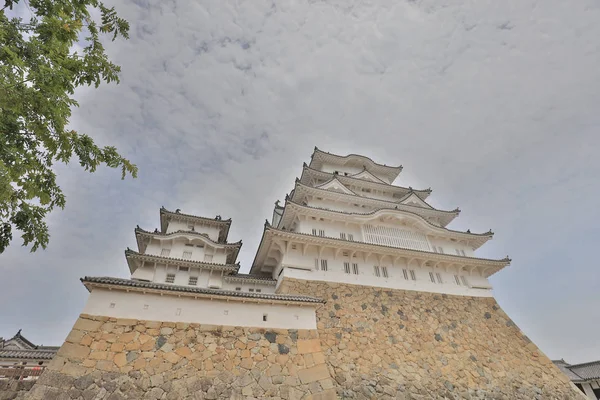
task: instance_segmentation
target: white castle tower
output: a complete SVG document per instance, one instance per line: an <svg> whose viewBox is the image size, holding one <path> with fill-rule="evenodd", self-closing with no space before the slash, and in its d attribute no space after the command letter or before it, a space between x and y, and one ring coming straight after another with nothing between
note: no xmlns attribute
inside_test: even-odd
<svg viewBox="0 0 600 400"><path fill-rule="evenodd" d="M271 224L266 224L262 240L251 270L252 274L269 274L278 281L283 277L364 285L399 289L483 297L492 296L490 283L487 278L510 263L510 259L492 260L475 257L475 251L493 236L493 232L477 233L455 231L445 227L460 213L458 209L448 211L434 209L425 201L432 189L420 190L391 185L403 168L378 164L366 157L358 155L338 156L315 149L309 165L304 164L301 178L296 180L295 187L286 198L283 207L276 203Z"/></svg>

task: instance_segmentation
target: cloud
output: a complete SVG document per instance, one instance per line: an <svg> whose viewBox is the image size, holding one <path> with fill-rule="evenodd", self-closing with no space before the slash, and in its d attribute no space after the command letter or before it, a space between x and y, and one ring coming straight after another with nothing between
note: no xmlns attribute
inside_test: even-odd
<svg viewBox="0 0 600 400"><path fill-rule="evenodd" d="M433 187L432 205L446 210L459 206L463 211L452 227L482 231L492 228L497 236L478 253L490 257L513 256L513 265L493 278L497 299L514 320L551 358L563 357L572 362L600 358L592 310L600 307L594 245L599 236L597 207L599 159L600 53L598 46L600 8L592 1L513 1L495 4L460 0L363 1L328 1L127 2L114 5L131 22L131 40L106 44L111 56L123 69L121 85L81 90L78 95L81 105L71 120L75 128L93 135L101 143L115 145L141 167L139 179L120 181L116 171L102 170L90 177L73 165L62 169L60 180L68 195L67 210L52 214L52 241L49 250L31 255L15 246L1 258L9 288L0 294L3 304L13 304L10 315L0 320L0 332L6 336L21 327L36 341L61 343L86 300L86 292L76 279L84 275L128 275L122 251L126 246L135 247L133 228L137 224L149 229L157 225L160 205L202 215L233 217L231 240L244 239L240 260L248 270L259 241L264 219L271 216L273 203L287 194L315 146L334 153L363 153L379 161L406 167L396 183L421 188Z"/></svg>

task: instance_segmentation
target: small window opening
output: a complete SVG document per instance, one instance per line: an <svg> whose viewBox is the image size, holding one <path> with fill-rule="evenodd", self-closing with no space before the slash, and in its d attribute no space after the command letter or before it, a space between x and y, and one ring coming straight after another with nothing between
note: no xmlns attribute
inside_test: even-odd
<svg viewBox="0 0 600 400"><path fill-rule="evenodd" d="M236 291L240 291L243 289L240 287L236 287L235 289Z"/></svg>
<svg viewBox="0 0 600 400"><path fill-rule="evenodd" d="M184 259L191 259L192 253L191 251L184 251L182 257Z"/></svg>
<svg viewBox="0 0 600 400"><path fill-rule="evenodd" d="M388 278L388 271L386 266L382 266L384 267L381 267L382 274L384 278Z"/></svg>
<svg viewBox="0 0 600 400"><path fill-rule="evenodd" d="M175 275L176 274L167 274L166 279L166 283L174 283Z"/></svg>
<svg viewBox="0 0 600 400"><path fill-rule="evenodd" d="M350 263L348 262L344 262L344 271L346 274L350 274Z"/></svg>
<svg viewBox="0 0 600 400"><path fill-rule="evenodd" d="M262 322L266 322L268 318L268 314L263 314L262 320L264 321Z"/></svg>
<svg viewBox="0 0 600 400"><path fill-rule="evenodd" d="M109 308L115 308L115 305L117 304L113 303L110 303Z"/></svg>
<svg viewBox="0 0 600 400"><path fill-rule="evenodd" d="M191 276L190 278L189 276L189 279L188 284L193 286L197 286L198 277Z"/></svg>
<svg viewBox="0 0 600 400"><path fill-rule="evenodd" d="M170 254L170 249L162 249L161 252L161 256L168 257Z"/></svg>

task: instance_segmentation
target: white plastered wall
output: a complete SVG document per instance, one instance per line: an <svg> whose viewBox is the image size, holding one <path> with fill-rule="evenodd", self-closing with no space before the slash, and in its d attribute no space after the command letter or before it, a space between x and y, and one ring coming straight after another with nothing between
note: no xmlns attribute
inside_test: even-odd
<svg viewBox="0 0 600 400"><path fill-rule="evenodd" d="M87 314L122 318L171 322L181 322L216 325L286 329L316 329L316 321L315 308L318 304L308 304L304 306L246 302L236 301L212 300L200 298L196 299L185 296L179 297L172 295L145 294L137 292L129 292L96 288L91 292L83 312ZM267 321L262 321L265 314Z"/></svg>
<svg viewBox="0 0 600 400"><path fill-rule="evenodd" d="M200 233L204 233L208 234L209 238L214 241L218 241L219 229L215 227L203 225L198 223L173 220L169 222L167 229L167 233L175 232L180 230L185 231L189 231L191 230L189 226L193 226L195 232Z"/></svg>

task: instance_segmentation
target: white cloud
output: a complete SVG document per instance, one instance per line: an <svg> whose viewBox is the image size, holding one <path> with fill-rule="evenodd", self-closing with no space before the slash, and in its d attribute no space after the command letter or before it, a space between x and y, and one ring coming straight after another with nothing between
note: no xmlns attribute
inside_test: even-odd
<svg viewBox="0 0 600 400"><path fill-rule="evenodd" d="M136 223L147 229L157 225L160 205L209 216L217 214L233 218L231 240L244 240L240 261L248 269L261 235L264 218L270 218L273 202L288 193L315 146L336 153L364 153L379 161L406 166L397 183L433 189L432 204L445 210L460 206L463 213L453 226L482 231L492 228L497 236L480 254L494 257L513 256L513 265L494 278L498 301L523 329L552 357L564 357L570 362L600 358L591 311L600 306L596 291L598 276L594 271L595 242L600 236L595 197L599 194L598 169L600 85L599 8L595 1L428 1L327 1L126 2L115 6L131 22L131 40L108 44L110 54L123 69L121 85L80 91L81 108L74 115L73 124L107 144L115 144L140 166L140 178L121 182L114 171L102 171L90 177L70 166L60 178L69 195L67 211L53 214L51 250L32 255L13 247L1 260L10 265L11 291L0 294L2 302L31 295L37 301L15 306L15 316L1 319L0 331L7 335L27 322L39 340L61 342L86 298L77 278L84 275L127 275L123 247L136 245L132 231ZM52 331L52 319L38 321L40 315L64 316ZM28 283L30 274L42 278Z"/></svg>

